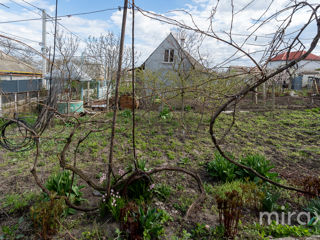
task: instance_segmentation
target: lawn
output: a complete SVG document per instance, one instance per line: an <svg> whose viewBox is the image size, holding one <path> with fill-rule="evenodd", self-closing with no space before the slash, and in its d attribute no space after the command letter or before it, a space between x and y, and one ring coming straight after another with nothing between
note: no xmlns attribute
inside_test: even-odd
<svg viewBox="0 0 320 240"><path fill-rule="evenodd" d="M208 170L208 164L217 158L217 153L211 140L208 127L211 115L205 114L200 123L201 115L192 111L186 112L183 124L178 111L159 116L159 112L146 112L140 109L136 114L136 139L137 157L146 170L161 166L178 166L195 172L202 178L207 197L202 207L185 220L184 215L198 195L196 182L186 174L168 172L162 172L153 176L152 196L148 205L164 210L170 216L164 224L164 231L159 239L217 239L219 235L219 210L217 206L217 198L234 189L241 192L243 188L254 189L261 185L252 181L236 178L226 181L213 177ZM302 177L318 176L320 164L320 113L316 110L281 110L268 112L238 112L237 120L229 134L221 142L221 147L236 159L251 155L262 156L276 167L270 170L279 174L279 182L290 185L297 185L297 176ZM34 160L35 150L24 152L8 152L1 148L0 173L0 220L3 239L17 239L21 235L21 239L37 239L37 231L30 217L30 206L36 205L43 197L30 172ZM85 213L78 211L62 217L53 239L105 239L101 236L107 236L111 239L116 239L119 226L110 214L103 216L97 211ZM38 173L43 183L51 176L61 171L58 157L70 132L73 128L73 121L65 123L55 118L53 124L45 132L40 140L40 157L38 161ZM77 166L81 169L97 183L106 170L111 132L110 123L106 123L104 131L93 133L79 146L77 157ZM131 111L120 111L117 123L114 153L114 168L116 174L126 171L133 165L132 148L132 132ZM259 206L252 207L246 204L241 209L241 222L237 236L241 238L264 239L263 230L267 235L272 233L271 229L262 229L255 225L258 220ZM287 210L301 211L308 203L309 199L302 195L285 190L274 189L273 193L279 195L272 204L274 210L280 211L284 205ZM84 186L81 190L84 205L92 206L102 199L78 177L78 184ZM215 126L216 133L219 139L229 127L233 115L223 113ZM70 150L67 154L67 162L73 165L74 153L77 141L73 141ZM112 114L101 113L93 118L97 120L112 119ZM87 133L88 129L84 127L75 133L74 139L79 139ZM88 120L92 116L83 116L80 121ZM288 233L301 231L288 229ZM244 190L245 201L249 201ZM274 230L277 234L284 229Z"/></svg>

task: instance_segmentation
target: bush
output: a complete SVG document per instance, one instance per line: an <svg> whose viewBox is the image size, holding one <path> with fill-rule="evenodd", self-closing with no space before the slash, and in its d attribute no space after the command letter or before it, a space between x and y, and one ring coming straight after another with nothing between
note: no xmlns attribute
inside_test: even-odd
<svg viewBox="0 0 320 240"><path fill-rule="evenodd" d="M261 190L260 186L259 186L253 182L244 182L241 180L236 180L236 181L224 183L224 184L213 187L212 191L214 196L222 200L226 200L228 198L227 197L226 193L235 191L238 192L243 202L247 207L256 208L256 209L260 208L262 203L261 203L265 196L264 192Z"/></svg>

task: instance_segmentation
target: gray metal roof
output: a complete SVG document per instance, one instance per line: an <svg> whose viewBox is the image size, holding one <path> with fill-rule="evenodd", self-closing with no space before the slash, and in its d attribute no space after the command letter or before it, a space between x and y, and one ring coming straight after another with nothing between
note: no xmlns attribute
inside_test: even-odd
<svg viewBox="0 0 320 240"><path fill-rule="evenodd" d="M1 51L0 52L0 72L13 73L15 73L20 74L18 73L24 74L28 73L28 74L32 73L37 74L42 74L37 70L31 66L21 61L14 57L8 55Z"/></svg>

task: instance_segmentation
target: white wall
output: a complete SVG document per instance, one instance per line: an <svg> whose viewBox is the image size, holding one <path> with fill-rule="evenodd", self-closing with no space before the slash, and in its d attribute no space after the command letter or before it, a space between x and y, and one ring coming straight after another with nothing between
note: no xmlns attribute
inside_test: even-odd
<svg viewBox="0 0 320 240"><path fill-rule="evenodd" d="M310 71L316 71L314 70L320 68L320 61L316 61L302 60L297 64L299 69L298 68L297 73L301 72ZM267 68L270 69L275 69L281 66L285 65L286 62L284 61L272 61L274 62L269 62Z"/></svg>

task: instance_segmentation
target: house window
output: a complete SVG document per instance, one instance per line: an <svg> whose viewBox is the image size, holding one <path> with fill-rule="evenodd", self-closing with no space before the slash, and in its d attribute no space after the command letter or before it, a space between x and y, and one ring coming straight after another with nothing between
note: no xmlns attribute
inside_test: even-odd
<svg viewBox="0 0 320 240"><path fill-rule="evenodd" d="M166 49L164 55L164 62L173 62L174 58L174 49Z"/></svg>

